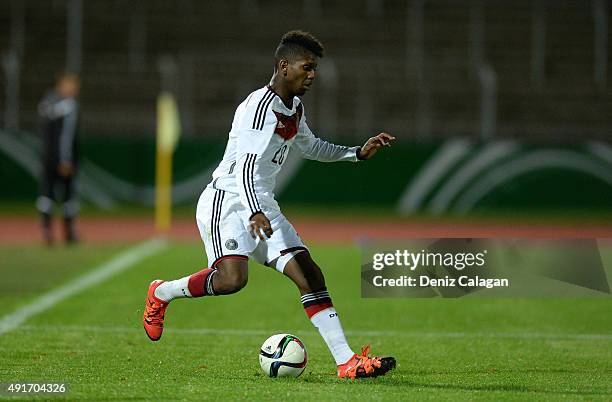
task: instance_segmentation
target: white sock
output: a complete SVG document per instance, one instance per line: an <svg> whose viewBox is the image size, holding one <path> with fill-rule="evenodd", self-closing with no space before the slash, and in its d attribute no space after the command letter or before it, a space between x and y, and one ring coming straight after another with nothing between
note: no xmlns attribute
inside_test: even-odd
<svg viewBox="0 0 612 402"><path fill-rule="evenodd" d="M319 331L333 356L336 362L336 365L344 364L355 354L351 349L348 344L345 337L338 315L333 307L330 307L317 313L311 317L311 321L313 324Z"/></svg>
<svg viewBox="0 0 612 402"><path fill-rule="evenodd" d="M164 301L169 302L177 298L193 297L192 296L188 288L188 284L190 276L186 276L186 277L172 281L168 281L163 283L155 289L154 295L158 298Z"/></svg>

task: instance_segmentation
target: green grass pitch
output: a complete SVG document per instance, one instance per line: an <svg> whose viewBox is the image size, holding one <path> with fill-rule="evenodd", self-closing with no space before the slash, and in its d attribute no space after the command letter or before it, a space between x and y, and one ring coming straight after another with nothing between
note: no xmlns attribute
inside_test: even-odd
<svg viewBox="0 0 612 402"><path fill-rule="evenodd" d="M327 284L353 349L370 342L374 354L393 354L399 366L387 376L354 382L336 379L334 363L321 338L306 317L299 301L299 294L290 281L267 267L251 265L248 286L236 295L176 301L169 307L164 336L157 344L148 340L140 324L147 283L154 278L175 278L195 271L204 265L202 245L173 243L169 248L89 290L70 297L11 332L0 336L0 382L27 381L68 381L71 392L59 399L82 400L352 400L453 400L612 400L612 302L608 299L563 300L451 299L440 300L408 299L360 299L359 249L349 245L312 246L312 253L326 273ZM0 247L0 300L3 304L2 314L8 314L35 297L111 258L127 246L85 246L50 250L34 247ZM281 332L294 333L306 343L310 361L303 375L296 379L270 379L258 368L258 348L269 335Z"/></svg>

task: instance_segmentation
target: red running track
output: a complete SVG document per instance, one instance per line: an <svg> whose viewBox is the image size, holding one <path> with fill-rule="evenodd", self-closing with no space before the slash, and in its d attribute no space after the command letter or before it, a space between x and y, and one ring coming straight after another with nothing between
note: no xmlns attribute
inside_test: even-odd
<svg viewBox="0 0 612 402"><path fill-rule="evenodd" d="M411 238L612 238L612 224L532 224L522 223L518 224L493 222L463 223L450 223L395 221L375 221L371 220L357 221L310 219L299 219L291 220L305 242L349 242L365 238L386 238L390 239ZM143 240L154 236L156 232L152 221L148 219L134 218L125 219L119 218L104 219L100 218L85 218L78 221L77 228L79 235L85 243L115 242L131 242ZM4 218L0 219L0 245L24 245L41 243L42 239L37 220L32 218ZM176 220L170 233L171 238L182 241L200 241L195 221L189 220ZM61 239L58 227L56 239Z"/></svg>

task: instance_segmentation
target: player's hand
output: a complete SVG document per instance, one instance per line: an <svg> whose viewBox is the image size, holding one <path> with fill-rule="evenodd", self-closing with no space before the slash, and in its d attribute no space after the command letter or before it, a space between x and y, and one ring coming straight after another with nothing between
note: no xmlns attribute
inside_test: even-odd
<svg viewBox="0 0 612 402"><path fill-rule="evenodd" d="M68 177L72 176L74 172L74 168L72 164L68 163L63 163L58 166L58 174L63 177Z"/></svg>
<svg viewBox="0 0 612 402"><path fill-rule="evenodd" d="M382 147L391 147L391 142L395 140L395 137L387 133L381 133L376 136L369 138L366 142L361 148L358 153L358 159L365 160L369 159L376 154L377 151Z"/></svg>
<svg viewBox="0 0 612 402"><path fill-rule="evenodd" d="M258 212L252 216L250 220L249 231L252 237L255 239L258 237L263 241L265 241L264 233L267 238L270 238L273 232L270 222L263 212Z"/></svg>

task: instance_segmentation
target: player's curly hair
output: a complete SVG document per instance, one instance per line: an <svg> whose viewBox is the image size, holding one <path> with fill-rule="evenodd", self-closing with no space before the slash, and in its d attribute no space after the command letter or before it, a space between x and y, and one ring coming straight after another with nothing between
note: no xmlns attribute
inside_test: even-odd
<svg viewBox="0 0 612 402"><path fill-rule="evenodd" d="M324 53L324 48L320 41L311 34L311 33L299 30L293 30L284 34L275 52L275 61L277 62L282 59L293 61L299 57L309 53L311 53L318 57L323 57Z"/></svg>

